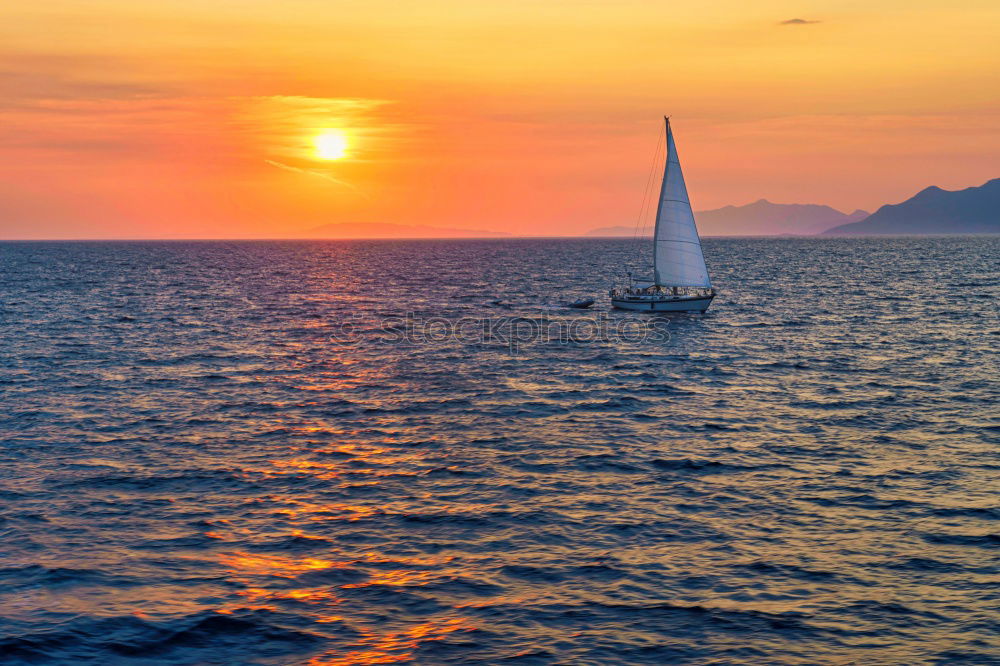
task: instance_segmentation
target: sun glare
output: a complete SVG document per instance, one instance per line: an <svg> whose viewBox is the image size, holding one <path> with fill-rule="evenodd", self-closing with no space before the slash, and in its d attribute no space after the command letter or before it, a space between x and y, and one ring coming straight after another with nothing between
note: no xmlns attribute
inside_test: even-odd
<svg viewBox="0 0 1000 666"><path fill-rule="evenodd" d="M334 160L344 158L347 153L348 141L344 132L337 129L325 129L315 137L314 142L316 156L321 159Z"/></svg>

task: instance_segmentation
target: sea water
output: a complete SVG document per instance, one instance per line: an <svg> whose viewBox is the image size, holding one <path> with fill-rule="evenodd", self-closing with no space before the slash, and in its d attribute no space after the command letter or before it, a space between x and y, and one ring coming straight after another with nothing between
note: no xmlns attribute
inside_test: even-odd
<svg viewBox="0 0 1000 666"><path fill-rule="evenodd" d="M708 239L703 246L719 295L706 315L645 315L610 311L606 291L637 248L622 240L3 243L0 254L0 663L99 664L670 664L986 664L1000 660L998 378L1000 237L867 239ZM561 303L597 297L590 311L566 310Z"/></svg>

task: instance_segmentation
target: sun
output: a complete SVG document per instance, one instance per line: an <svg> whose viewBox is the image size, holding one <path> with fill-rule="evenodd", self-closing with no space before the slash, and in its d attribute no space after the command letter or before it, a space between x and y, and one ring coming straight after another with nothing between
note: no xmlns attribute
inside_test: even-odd
<svg viewBox="0 0 1000 666"><path fill-rule="evenodd" d="M314 138L315 156L321 159L332 160L344 158L347 154L348 142L346 134L342 130L336 129L324 129Z"/></svg>

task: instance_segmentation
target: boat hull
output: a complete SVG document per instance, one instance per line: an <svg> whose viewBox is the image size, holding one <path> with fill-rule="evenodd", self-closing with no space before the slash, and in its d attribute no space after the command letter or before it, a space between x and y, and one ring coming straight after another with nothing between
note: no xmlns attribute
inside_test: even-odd
<svg viewBox="0 0 1000 666"><path fill-rule="evenodd" d="M611 298L613 307L625 310L651 312L705 312L715 296L662 299L639 298L635 299L615 297Z"/></svg>

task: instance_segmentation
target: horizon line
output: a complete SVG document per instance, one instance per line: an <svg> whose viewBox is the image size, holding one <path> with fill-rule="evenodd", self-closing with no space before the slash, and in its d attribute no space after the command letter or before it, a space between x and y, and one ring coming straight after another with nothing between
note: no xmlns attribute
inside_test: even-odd
<svg viewBox="0 0 1000 666"><path fill-rule="evenodd" d="M594 240L644 240L652 237L644 235L639 237L625 236L571 235L509 235L500 237L492 236L388 237L261 237L149 238L0 238L0 243L110 242L210 242L341 241L427 241L448 240L483 241L585 239ZM830 234L823 232L812 234L748 234L700 235L700 238L761 238L788 239L815 238L819 239L836 238L909 237L984 236L1000 236L999 232L961 233L946 233L860 234Z"/></svg>

